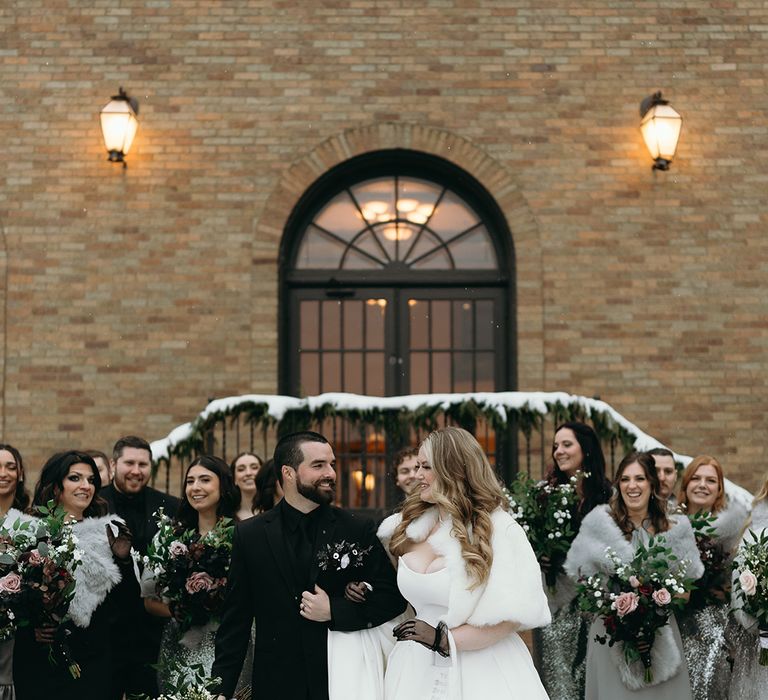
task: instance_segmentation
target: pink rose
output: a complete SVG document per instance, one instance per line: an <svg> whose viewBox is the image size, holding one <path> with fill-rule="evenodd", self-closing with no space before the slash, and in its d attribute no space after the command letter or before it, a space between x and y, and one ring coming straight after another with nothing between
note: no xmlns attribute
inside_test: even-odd
<svg viewBox="0 0 768 700"><path fill-rule="evenodd" d="M37 566L41 564L43 560L43 558L37 549L33 549L35 550L29 551L28 564L33 566Z"/></svg>
<svg viewBox="0 0 768 700"><path fill-rule="evenodd" d="M640 582L638 578L636 576L632 575L629 577L629 581L630 585L634 588L638 588L640 586Z"/></svg>
<svg viewBox="0 0 768 700"><path fill-rule="evenodd" d="M739 581L742 589L746 596L750 596L755 594L757 587L757 578L750 570L744 570L739 577Z"/></svg>
<svg viewBox="0 0 768 700"><path fill-rule="evenodd" d="M613 602L611 607L616 610L620 618L632 612L638 607L639 597L635 592L624 592L617 596Z"/></svg>
<svg viewBox="0 0 768 700"><path fill-rule="evenodd" d="M182 556L187 554L188 550L186 546L181 542L177 540L172 542L169 546L169 552L171 556L176 557Z"/></svg>
<svg viewBox="0 0 768 700"><path fill-rule="evenodd" d="M669 605L672 599L672 596L666 588L662 588L652 593L652 598L656 604L660 606L664 606Z"/></svg>
<svg viewBox="0 0 768 700"><path fill-rule="evenodd" d="M18 593L21 588L21 578L16 572L11 572L0 579L0 591L11 593Z"/></svg>
<svg viewBox="0 0 768 700"><path fill-rule="evenodd" d="M188 593L193 594L203 591L210 591L214 586L214 580L210 575L204 572L195 572L187 580L185 586Z"/></svg>

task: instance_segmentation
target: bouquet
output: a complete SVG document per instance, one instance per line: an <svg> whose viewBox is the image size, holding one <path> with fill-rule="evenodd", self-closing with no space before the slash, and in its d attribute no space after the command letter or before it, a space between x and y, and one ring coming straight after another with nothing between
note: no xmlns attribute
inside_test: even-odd
<svg viewBox="0 0 768 700"><path fill-rule="evenodd" d="M559 485L544 481L536 481L526 474L520 473L509 490L506 490L512 517L522 526L539 561L547 561L548 565L545 570L545 580L551 592L554 592L558 575L563 572L563 567L571 544L577 533L573 525L573 521L579 500L577 486L582 474L580 472L570 478L568 483Z"/></svg>
<svg viewBox="0 0 768 700"><path fill-rule="evenodd" d="M751 541L742 542L736 561L732 564L736 575L734 582L734 591L741 603L744 611L756 619L758 625L759 643L760 647L759 660L760 665L768 666L768 532L764 531L758 535L750 529L749 534Z"/></svg>
<svg viewBox="0 0 768 700"><path fill-rule="evenodd" d="M200 627L219 620L226 589L234 529L231 519L221 518L212 530L201 537L195 530L180 530L162 510L158 513L158 532L149 547L144 560L145 565L153 575L157 595L167 602L180 626L182 636L193 627Z"/></svg>
<svg viewBox="0 0 768 700"><path fill-rule="evenodd" d="M179 660L175 660L168 663L165 669L167 676L175 679L172 687L154 700L211 700L216 697L213 688L221 679L208 677L202 664L197 664L187 667ZM143 695L141 700L153 700L147 696Z"/></svg>
<svg viewBox="0 0 768 700"><path fill-rule="evenodd" d="M610 574L599 573L579 580L578 588L579 608L584 612L596 614L604 621L606 635L596 635L596 642L612 647L621 643L621 656L626 666L626 673L621 674L626 686L632 680L630 666L640 660L643 668L643 683L647 685L654 682L651 653L658 631L667 625L673 610L685 604L679 596L692 588L692 581L683 576L684 567L666 545L663 535L650 539L648 546L640 545L630 563L625 565L610 548L605 551L614 573ZM678 653L677 664L681 660Z"/></svg>
<svg viewBox="0 0 768 700"><path fill-rule="evenodd" d="M72 658L66 639L69 632L64 623L75 589L74 572L82 559L73 530L73 524L64 510L50 501L47 507L38 507L41 520L4 522L0 526L0 569L4 574L0 580L0 618L4 633L10 637L17 627L56 627L56 637L49 650L49 661L52 665L63 664L74 679L80 676L80 667Z"/></svg>
<svg viewBox="0 0 768 700"><path fill-rule="evenodd" d="M687 607L688 610L698 610L713 604L722 604L729 601L729 571L727 553L718 543L716 539L716 531L713 525L716 519L715 515L701 511L688 516L694 532L701 560L705 568L704 574L697 582L691 593L691 597Z"/></svg>

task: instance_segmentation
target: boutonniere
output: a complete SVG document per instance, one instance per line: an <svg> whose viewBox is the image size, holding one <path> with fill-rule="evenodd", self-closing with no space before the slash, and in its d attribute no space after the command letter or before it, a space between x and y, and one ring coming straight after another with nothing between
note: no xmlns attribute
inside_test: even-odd
<svg viewBox="0 0 768 700"><path fill-rule="evenodd" d="M362 566L364 558L372 549L372 545L364 549L360 548L357 544L343 540L342 541L328 544L317 553L317 560L318 566L322 571L333 570L340 571L351 567L356 568Z"/></svg>

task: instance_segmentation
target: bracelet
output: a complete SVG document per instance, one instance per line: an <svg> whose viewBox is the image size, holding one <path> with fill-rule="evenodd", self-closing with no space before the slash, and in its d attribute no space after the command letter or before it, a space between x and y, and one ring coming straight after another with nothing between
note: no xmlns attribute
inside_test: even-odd
<svg viewBox="0 0 768 700"><path fill-rule="evenodd" d="M435 632L435 639L431 648L431 650L437 653L444 658L450 656L450 648L447 650L442 650L441 643L444 633L447 637L448 632L446 623L444 621L440 621L437 625Z"/></svg>

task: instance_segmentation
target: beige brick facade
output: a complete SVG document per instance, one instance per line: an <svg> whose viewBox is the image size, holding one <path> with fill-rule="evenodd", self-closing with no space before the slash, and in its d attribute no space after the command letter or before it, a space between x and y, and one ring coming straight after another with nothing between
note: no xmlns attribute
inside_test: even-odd
<svg viewBox="0 0 768 700"><path fill-rule="evenodd" d="M638 2L539 0L309 0L303 3L232 0L17 0L0 9L0 259L3 439L19 446L33 469L54 449L74 446L108 448L118 435L134 431L154 440L197 413L210 396L278 391L278 251L286 222L301 194L326 170L350 157L383 148L408 148L440 156L466 169L497 199L513 234L516 264L518 388L599 395L640 426L681 453L709 452L720 458L730 476L752 488L762 479L766 395L768 220L765 189L768 178L768 9L764 2ZM659 88L685 119L678 155L668 173L653 173L638 130L640 100ZM97 112L120 85L140 101L141 126L126 170L105 161Z"/></svg>

